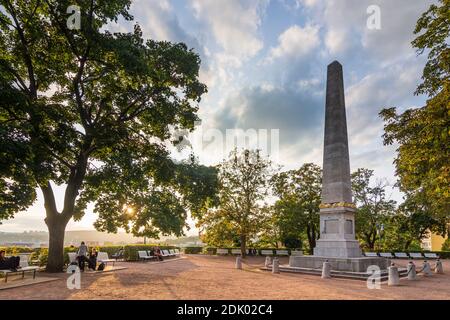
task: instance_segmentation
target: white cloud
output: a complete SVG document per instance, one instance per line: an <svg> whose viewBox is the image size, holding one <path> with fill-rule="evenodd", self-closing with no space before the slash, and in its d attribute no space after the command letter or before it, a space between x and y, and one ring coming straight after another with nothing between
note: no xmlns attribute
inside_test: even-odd
<svg viewBox="0 0 450 320"><path fill-rule="evenodd" d="M261 23L261 17L268 1L252 0L191 0L191 5L198 20L205 22L212 32L216 43L220 45L226 54L235 56L243 59L252 57L258 53L263 47L263 42L258 33L258 29Z"/></svg>
<svg viewBox="0 0 450 320"><path fill-rule="evenodd" d="M347 35L347 31L344 29L332 29L327 31L325 38L325 43L326 47L330 53L330 54L335 55L340 53L346 50L348 46Z"/></svg>
<svg viewBox="0 0 450 320"><path fill-rule="evenodd" d="M270 50L268 60L269 62L279 58L287 58L302 57L310 53L314 49L318 47L320 43L318 26L307 25L303 28L297 25L293 25L283 32L278 38L278 45Z"/></svg>

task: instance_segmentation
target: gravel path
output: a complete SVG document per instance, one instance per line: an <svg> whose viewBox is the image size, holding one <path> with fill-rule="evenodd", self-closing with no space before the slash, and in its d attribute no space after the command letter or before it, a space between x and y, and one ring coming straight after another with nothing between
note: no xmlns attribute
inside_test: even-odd
<svg viewBox="0 0 450 320"><path fill-rule="evenodd" d="M420 276L418 281L413 282L402 279L399 287L388 287L385 283L380 290L368 290L364 281L340 279L321 280L320 276L284 273L276 275L258 269L265 262L263 257L251 257L246 259L243 270L234 269L234 257L227 257L189 255L175 261L139 263L117 263L128 268L124 270L100 274L82 274L81 290L69 290L66 286L67 274L49 275L60 279L52 282L5 290L0 290L0 299L195 299L253 299L257 300L272 299L416 299L424 300L431 299L441 299L450 300L450 260L444 261L444 275L434 275L428 278ZM406 265L406 261L397 261L400 266ZM280 263L287 263L287 259L283 258ZM422 264L416 261L418 267Z"/></svg>

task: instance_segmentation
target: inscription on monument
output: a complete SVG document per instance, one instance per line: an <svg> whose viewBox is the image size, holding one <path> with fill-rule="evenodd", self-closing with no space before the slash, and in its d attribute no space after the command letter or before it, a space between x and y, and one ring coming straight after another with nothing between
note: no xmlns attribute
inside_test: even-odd
<svg viewBox="0 0 450 320"><path fill-rule="evenodd" d="M351 220L346 220L345 223L344 228L345 234L353 234L353 221Z"/></svg>
<svg viewBox="0 0 450 320"><path fill-rule="evenodd" d="M325 233L328 234L335 234L339 233L339 226L338 222L340 222L336 219L332 219L328 220L325 220Z"/></svg>

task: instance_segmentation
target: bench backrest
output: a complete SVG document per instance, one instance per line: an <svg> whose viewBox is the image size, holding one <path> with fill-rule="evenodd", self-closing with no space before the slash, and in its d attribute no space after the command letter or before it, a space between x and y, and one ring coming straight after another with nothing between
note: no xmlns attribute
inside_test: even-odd
<svg viewBox="0 0 450 320"><path fill-rule="evenodd" d="M421 253L410 253L410 257L415 258L422 258L423 257Z"/></svg>
<svg viewBox="0 0 450 320"><path fill-rule="evenodd" d="M68 255L70 264L71 263L76 262L77 254L78 253L73 252L69 252Z"/></svg>
<svg viewBox="0 0 450 320"><path fill-rule="evenodd" d="M273 250L261 250L261 255L273 255Z"/></svg>
<svg viewBox="0 0 450 320"><path fill-rule="evenodd" d="M174 249L174 250L176 254L180 254L180 250L178 249Z"/></svg>
<svg viewBox="0 0 450 320"><path fill-rule="evenodd" d="M368 257L378 257L378 254L375 252L365 252L365 256Z"/></svg>
<svg viewBox="0 0 450 320"><path fill-rule="evenodd" d="M228 254L229 250L228 252L228 249L217 249L217 252L215 253L220 254Z"/></svg>
<svg viewBox="0 0 450 320"><path fill-rule="evenodd" d="M148 257L147 252L148 251L138 251L138 254L139 258L143 258Z"/></svg>
<svg viewBox="0 0 450 320"><path fill-rule="evenodd" d="M380 256L386 258L392 258L393 257L391 253L380 253Z"/></svg>
<svg viewBox="0 0 450 320"><path fill-rule="evenodd" d="M436 253L424 253L424 256L427 258L436 258L437 260L438 256Z"/></svg>
<svg viewBox="0 0 450 320"><path fill-rule="evenodd" d="M276 254L279 255L281 255L288 256L289 254L288 250L276 250Z"/></svg>
<svg viewBox="0 0 450 320"><path fill-rule="evenodd" d="M291 255L294 256L303 256L303 251L299 250L293 250L292 252L291 250Z"/></svg>
<svg viewBox="0 0 450 320"><path fill-rule="evenodd" d="M109 257L107 252L98 252L97 259L100 260L109 260Z"/></svg>
<svg viewBox="0 0 450 320"><path fill-rule="evenodd" d="M19 255L20 259L20 267L25 268L29 266L28 259L29 259L29 255Z"/></svg>
<svg viewBox="0 0 450 320"><path fill-rule="evenodd" d="M232 249L231 252L233 254L239 254L237 255L241 254L241 249Z"/></svg>
<svg viewBox="0 0 450 320"><path fill-rule="evenodd" d="M161 250L162 254L165 255L169 255L169 254L168 250Z"/></svg>
<svg viewBox="0 0 450 320"><path fill-rule="evenodd" d="M402 252L398 252L394 253L395 257L400 258L408 258L408 255L406 253Z"/></svg>

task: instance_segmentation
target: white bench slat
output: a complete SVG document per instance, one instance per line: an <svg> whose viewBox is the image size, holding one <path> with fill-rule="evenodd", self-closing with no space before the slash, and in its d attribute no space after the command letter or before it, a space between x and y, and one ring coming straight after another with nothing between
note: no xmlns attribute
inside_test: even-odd
<svg viewBox="0 0 450 320"><path fill-rule="evenodd" d="M422 254L420 253L410 253L410 257L414 259L416 258L418 259L423 258Z"/></svg>
<svg viewBox="0 0 450 320"><path fill-rule="evenodd" d="M426 258L433 259L437 259L439 258L437 254L435 253L424 253L424 255Z"/></svg>
<svg viewBox="0 0 450 320"><path fill-rule="evenodd" d="M407 254L403 252L395 252L394 255L396 258L409 258Z"/></svg>
<svg viewBox="0 0 450 320"><path fill-rule="evenodd" d="M295 251L291 251L291 256L303 256L303 251L299 250L293 250Z"/></svg>
<svg viewBox="0 0 450 320"><path fill-rule="evenodd" d="M378 254L375 252L365 252L365 256L368 257L378 257Z"/></svg>
<svg viewBox="0 0 450 320"><path fill-rule="evenodd" d="M395 257L391 254L393 253L380 253L380 256L386 258L393 258Z"/></svg>
<svg viewBox="0 0 450 320"><path fill-rule="evenodd" d="M274 255L273 250L261 250L261 255Z"/></svg>
<svg viewBox="0 0 450 320"><path fill-rule="evenodd" d="M218 250L217 248L216 254L221 255L227 255L229 253L228 249L223 249L219 248Z"/></svg>
<svg viewBox="0 0 450 320"><path fill-rule="evenodd" d="M276 255L281 256L289 256L289 254L288 250L276 250Z"/></svg>

